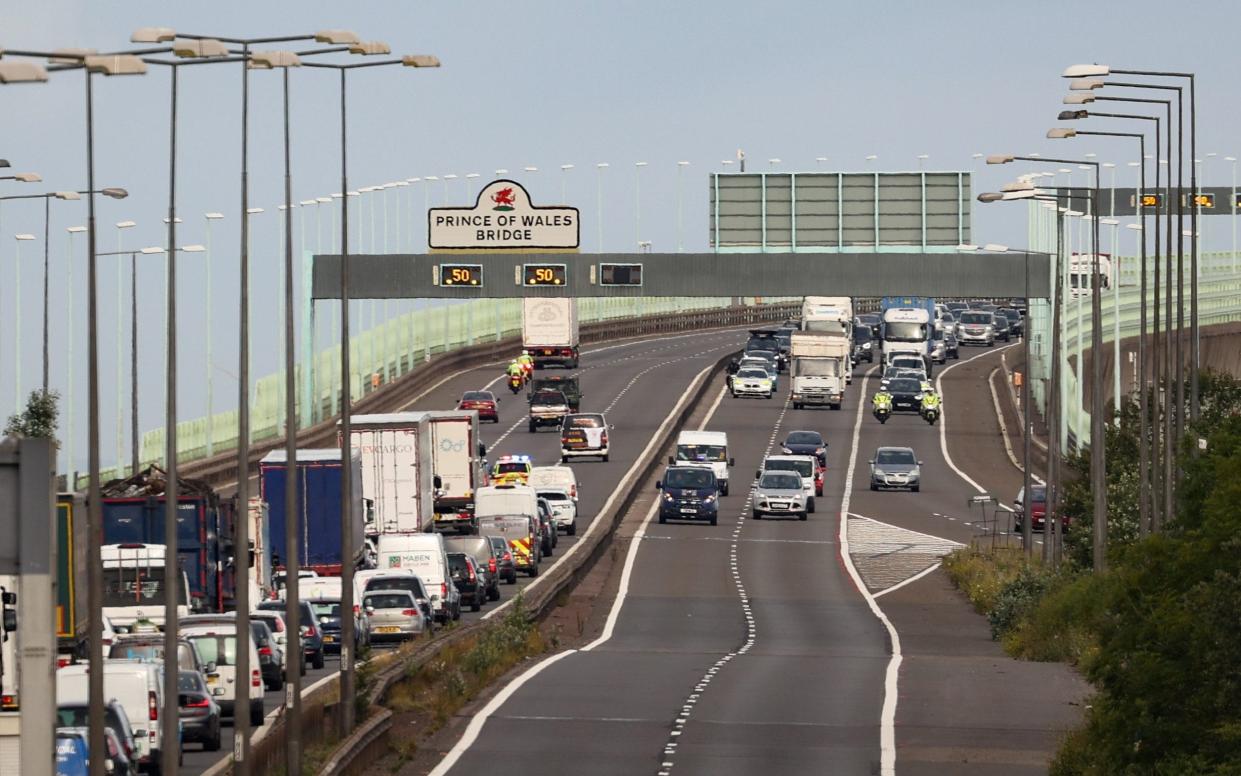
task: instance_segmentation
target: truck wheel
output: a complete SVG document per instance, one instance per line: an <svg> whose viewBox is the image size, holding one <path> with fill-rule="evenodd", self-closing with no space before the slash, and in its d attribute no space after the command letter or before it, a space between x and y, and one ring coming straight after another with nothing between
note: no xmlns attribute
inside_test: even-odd
<svg viewBox="0 0 1241 776"><path fill-rule="evenodd" d="M568 456L563 455L560 457L560 461L562 464L567 463L569 459Z"/></svg>
<svg viewBox="0 0 1241 776"><path fill-rule="evenodd" d="M836 403L831 405L831 409L835 411L839 411L841 409L841 405L840 403Z"/></svg>

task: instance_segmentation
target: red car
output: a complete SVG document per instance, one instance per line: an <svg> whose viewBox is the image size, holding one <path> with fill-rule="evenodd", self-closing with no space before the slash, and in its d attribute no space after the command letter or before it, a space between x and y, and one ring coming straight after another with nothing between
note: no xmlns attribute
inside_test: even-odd
<svg viewBox="0 0 1241 776"><path fill-rule="evenodd" d="M1031 521L1031 527L1033 531L1041 531L1045 530L1046 510L1046 485L1037 485L1032 486L1032 501L1030 505ZM1021 489L1013 502L1014 510L1013 518L1014 522L1014 530L1020 532L1024 523L1025 514L1024 503L1024 489ZM1060 515L1063 524L1063 528L1067 528L1072 522L1068 516Z"/></svg>
<svg viewBox="0 0 1241 776"><path fill-rule="evenodd" d="M491 391L469 391L464 393L457 407L458 410L476 410L481 421L488 420L498 423L498 400Z"/></svg>
<svg viewBox="0 0 1241 776"><path fill-rule="evenodd" d="M816 465L815 470L815 496L822 496L824 492L824 485L826 470L826 466Z"/></svg>

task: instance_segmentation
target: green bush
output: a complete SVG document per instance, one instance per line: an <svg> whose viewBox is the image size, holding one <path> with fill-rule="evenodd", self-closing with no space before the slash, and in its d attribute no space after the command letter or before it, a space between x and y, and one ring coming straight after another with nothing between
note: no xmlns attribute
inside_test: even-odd
<svg viewBox="0 0 1241 776"><path fill-rule="evenodd" d="M998 549L992 552L984 552L971 547L965 547L954 551L943 558L942 565L949 578L967 597L977 612L985 615L994 608L996 600L1004 586L1017 577L1027 562L1022 550Z"/></svg>
<svg viewBox="0 0 1241 776"><path fill-rule="evenodd" d="M1003 635L1002 639L1006 654L1023 659L1041 662L1063 662L1086 667L1098 649L1097 635L1107 614L1102 588L1108 578L1085 574L1078 575L1062 574L1055 577L1037 604L1029 608Z"/></svg>
<svg viewBox="0 0 1241 776"><path fill-rule="evenodd" d="M987 615L991 628L992 639L998 640L1014 627L1037 605L1052 583L1055 575L1040 569L1027 566L1021 568L1016 576L1001 587Z"/></svg>

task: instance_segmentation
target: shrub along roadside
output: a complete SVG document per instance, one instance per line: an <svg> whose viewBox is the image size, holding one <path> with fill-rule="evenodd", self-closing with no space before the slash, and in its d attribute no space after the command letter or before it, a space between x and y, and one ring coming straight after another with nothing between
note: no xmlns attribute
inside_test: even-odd
<svg viewBox="0 0 1241 776"><path fill-rule="evenodd" d="M1012 657L1064 661L1077 665L1097 690L1082 727L1068 736L1052 764L1051 774L1192 774L1241 776L1241 508L1241 392L1236 381L1216 376L1204 380L1203 422L1188 431L1189 440L1206 439L1205 453L1183 448L1180 459L1184 474L1174 517L1160 534L1139 540L1131 525L1110 533L1109 572L1096 575L1081 565L1089 562L1090 515L1073 524L1066 568L1053 572L1034 565L1023 569L1020 558L961 550L943 564L953 580L992 623L993 633ZM1129 488L1132 427L1108 434L1109 487ZM1132 505L1121 499L1109 517L1109 529L1130 520ZM1069 501L1088 509L1083 483ZM1137 422L1130 412L1123 420Z"/></svg>

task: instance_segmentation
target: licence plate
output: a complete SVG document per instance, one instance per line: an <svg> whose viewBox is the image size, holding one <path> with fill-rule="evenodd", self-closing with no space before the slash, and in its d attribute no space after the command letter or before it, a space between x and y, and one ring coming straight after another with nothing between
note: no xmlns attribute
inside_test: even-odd
<svg viewBox="0 0 1241 776"><path fill-rule="evenodd" d="M696 514L698 510L695 508L681 508L680 511L683 514Z"/></svg>
<svg viewBox="0 0 1241 776"><path fill-rule="evenodd" d="M325 635L322 640L326 643L331 643L335 642L335 637L333 636L327 636Z"/></svg>
<svg viewBox="0 0 1241 776"><path fill-rule="evenodd" d="M397 633L401 630L395 626L382 626L377 628L377 632L382 633Z"/></svg>
<svg viewBox="0 0 1241 776"><path fill-rule="evenodd" d="M218 683L218 676L213 675L209 675L206 680L208 685L214 685Z"/></svg>

